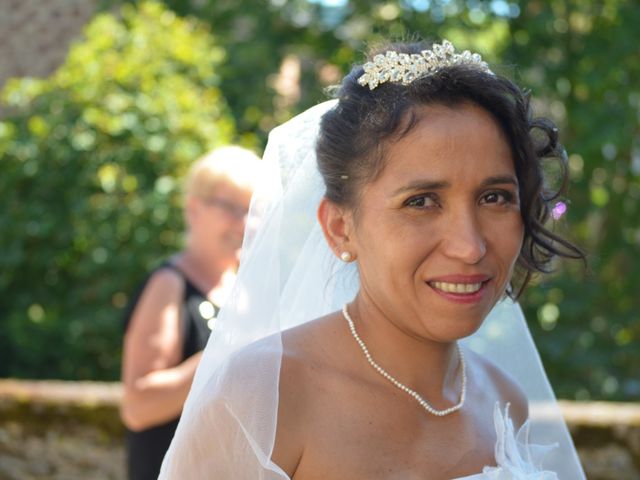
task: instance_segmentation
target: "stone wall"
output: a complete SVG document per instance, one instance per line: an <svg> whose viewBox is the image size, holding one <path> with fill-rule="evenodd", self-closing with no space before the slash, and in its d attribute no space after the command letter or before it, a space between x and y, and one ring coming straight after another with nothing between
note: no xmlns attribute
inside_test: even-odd
<svg viewBox="0 0 640 480"><path fill-rule="evenodd" d="M97 0L1 0L0 8L0 89L8 78L28 76L44 77L50 74L64 59L71 41L76 38L87 21L93 16L96 9Z"/></svg>
<svg viewBox="0 0 640 480"><path fill-rule="evenodd" d="M0 480L30 480L125 479L123 443L124 429L119 419L118 408L121 396L121 384L114 383L0 380ZM560 406L571 431L589 480L640 480L640 405L607 403L585 403L561 402Z"/></svg>
<svg viewBox="0 0 640 480"><path fill-rule="evenodd" d="M0 480L69 480L82 479L101 480L125 478L123 442L124 429L119 419L118 410L121 394L120 385L88 382L31 382L0 380Z"/></svg>
<svg viewBox="0 0 640 480"><path fill-rule="evenodd" d="M561 407L564 417L568 424L586 473L588 480L640 480L640 404L626 404L607 402L588 402L584 403L568 402L561 402Z"/></svg>

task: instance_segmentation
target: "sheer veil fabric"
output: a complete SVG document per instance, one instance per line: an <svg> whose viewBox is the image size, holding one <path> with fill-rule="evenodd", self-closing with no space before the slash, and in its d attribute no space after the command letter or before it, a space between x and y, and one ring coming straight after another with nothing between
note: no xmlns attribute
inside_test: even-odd
<svg viewBox="0 0 640 480"><path fill-rule="evenodd" d="M275 439L278 404L278 388L282 349L281 332L341 308L344 303L353 299L358 289L358 278L355 264L344 264L335 258L327 246L316 218L316 210L324 192L324 186L316 165L315 146L321 116L337 104L334 100L312 108L272 131L264 156L268 173L253 198L244 242L241 265L234 290L219 316L199 366L176 433L163 464L160 479L180 479L289 480L288 476L271 459ZM543 468L556 472L559 479L580 480L585 478L571 440L519 306L507 299L496 306L479 331L461 342L463 346L484 355L517 378L530 401L529 440L532 444L558 444L546 457ZM494 476L501 479L542 477Z"/></svg>

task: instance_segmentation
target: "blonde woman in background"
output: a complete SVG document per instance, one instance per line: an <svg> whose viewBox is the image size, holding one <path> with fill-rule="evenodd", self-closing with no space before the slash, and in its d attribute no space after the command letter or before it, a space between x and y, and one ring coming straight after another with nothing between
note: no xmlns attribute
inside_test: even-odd
<svg viewBox="0 0 640 480"><path fill-rule="evenodd" d="M199 360L218 312L234 282L250 201L260 166L258 157L248 150L233 146L216 150L194 163L187 178L184 212L187 234L185 249L164 262L149 275L133 298L126 314L122 372L124 392L120 416L127 428L127 466L130 480L157 479L162 460L173 436Z"/></svg>

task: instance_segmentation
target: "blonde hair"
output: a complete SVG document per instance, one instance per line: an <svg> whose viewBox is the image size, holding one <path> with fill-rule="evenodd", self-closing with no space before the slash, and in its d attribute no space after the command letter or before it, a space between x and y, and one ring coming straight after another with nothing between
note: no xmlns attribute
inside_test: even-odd
<svg viewBox="0 0 640 480"><path fill-rule="evenodd" d="M185 196L192 196L203 197L212 195L220 184L227 183L244 189L253 191L256 186L261 168L261 162L258 156L250 150L237 146L227 146L216 149L197 160L191 167L188 173L185 185Z"/></svg>

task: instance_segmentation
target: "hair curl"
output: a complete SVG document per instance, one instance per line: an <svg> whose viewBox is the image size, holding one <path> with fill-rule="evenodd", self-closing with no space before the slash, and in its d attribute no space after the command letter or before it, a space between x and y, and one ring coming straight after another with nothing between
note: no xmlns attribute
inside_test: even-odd
<svg viewBox="0 0 640 480"><path fill-rule="evenodd" d="M494 117L508 139L519 184L521 214L524 226L524 239L508 294L513 298L518 298L535 273L549 273L554 258L561 257L585 260L585 255L580 248L545 227L550 214L552 202L564 192L568 177L566 153L558 141L558 129L550 119L532 117L529 92L523 91L512 81L502 76L491 74L471 65L454 65L417 79L408 85L389 82L372 89L358 85L357 80L364 72L363 66L356 66L344 79L336 95L339 100L338 105L323 116L316 148L319 168L326 186L325 198L339 205L357 209L360 193L363 185L376 179L385 166L385 147L390 140L404 137L418 122L417 107L435 104L453 107L470 102L482 107ZM544 160L555 160L559 163L561 185L555 190L545 185ZM430 45L423 43L399 43L371 52L369 57L387 50L394 50L400 53L419 53Z"/></svg>

